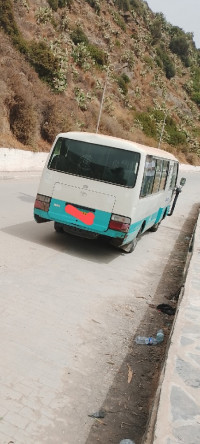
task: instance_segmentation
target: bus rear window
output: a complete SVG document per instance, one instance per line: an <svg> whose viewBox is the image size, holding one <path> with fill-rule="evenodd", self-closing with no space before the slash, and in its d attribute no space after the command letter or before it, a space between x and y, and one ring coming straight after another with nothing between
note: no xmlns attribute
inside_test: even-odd
<svg viewBox="0 0 200 444"><path fill-rule="evenodd" d="M59 138L56 143L49 162L48 167L50 169L73 175L79 176L123 186L131 188L135 186L138 169L139 166L140 154L135 152L90 143L63 138Z"/></svg>

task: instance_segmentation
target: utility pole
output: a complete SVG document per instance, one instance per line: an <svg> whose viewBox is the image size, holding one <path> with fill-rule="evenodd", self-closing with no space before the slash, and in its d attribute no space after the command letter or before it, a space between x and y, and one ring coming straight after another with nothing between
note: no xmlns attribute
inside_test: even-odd
<svg viewBox="0 0 200 444"><path fill-rule="evenodd" d="M107 71L106 78L105 82L102 96L100 107L98 119L96 131L96 133L98 133L99 127L102 111L104 100L106 90L108 79L108 68Z"/></svg>
<svg viewBox="0 0 200 444"><path fill-rule="evenodd" d="M162 128L159 142L158 147L159 149L161 144L164 131L165 125L167 115L167 111L166 109L165 114Z"/></svg>
<svg viewBox="0 0 200 444"><path fill-rule="evenodd" d="M103 91L100 107L98 119L96 130L96 133L98 133L100 121L102 112L103 106L105 95L106 90L109 76L110 70L111 72L110 68L113 66L111 65L110 64L107 68L106 78ZM124 65L117 69L117 71L122 69L128 66L126 63L125 65Z"/></svg>

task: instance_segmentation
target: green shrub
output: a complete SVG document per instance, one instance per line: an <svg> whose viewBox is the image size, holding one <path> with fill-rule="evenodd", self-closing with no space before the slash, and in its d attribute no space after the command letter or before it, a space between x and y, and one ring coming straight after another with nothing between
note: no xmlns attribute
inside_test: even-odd
<svg viewBox="0 0 200 444"><path fill-rule="evenodd" d="M137 11L141 11L143 8L141 2L141 0L130 0L130 4L132 8L136 9Z"/></svg>
<svg viewBox="0 0 200 444"><path fill-rule="evenodd" d="M126 27L124 19L116 12L115 11L112 13L113 17L113 18L116 24L124 31L126 31Z"/></svg>
<svg viewBox="0 0 200 444"><path fill-rule="evenodd" d="M187 140L186 136L184 132L178 130L176 124L172 118L168 116L165 118L165 113L161 110L151 110L151 109L147 112L140 112L135 114L135 118L140 121L144 134L157 140L158 140L160 136L161 126L165 119L165 126L164 128L166 136L167 141L169 144L174 146L179 145L187 144Z"/></svg>
<svg viewBox="0 0 200 444"><path fill-rule="evenodd" d="M82 111L86 111L88 108L88 102L92 101L91 100L91 97L89 93L85 94L85 92L81 89L77 87L75 87L74 91L75 97L79 107Z"/></svg>
<svg viewBox="0 0 200 444"><path fill-rule="evenodd" d="M105 65L106 65L107 61L107 55L102 49L97 46L93 44L88 44L87 47L89 51L91 57L95 62L95 64L101 67Z"/></svg>
<svg viewBox="0 0 200 444"><path fill-rule="evenodd" d="M107 56L105 52L96 45L89 43L89 40L84 32L79 25L77 28L72 31L71 35L70 35L72 40L78 48L78 51L75 49L72 54L74 59L79 65L79 66L83 66L84 60L84 56L86 60L87 59L89 55L94 61L96 65L100 66L104 66L107 62Z"/></svg>
<svg viewBox="0 0 200 444"><path fill-rule="evenodd" d="M16 37L20 35L17 25L14 18L13 7L12 1L10 0L0 0L0 25L7 34L11 36L11 37L16 36Z"/></svg>
<svg viewBox="0 0 200 444"><path fill-rule="evenodd" d="M168 79L170 79L174 77L176 73L175 67L172 61L168 56L163 62L165 72L167 80Z"/></svg>
<svg viewBox="0 0 200 444"><path fill-rule="evenodd" d="M157 130L155 121L152 118L148 112L138 112L135 114L135 118L141 123L143 131L144 132L146 136L156 139L157 134Z"/></svg>
<svg viewBox="0 0 200 444"><path fill-rule="evenodd" d="M42 138L47 142L52 143L58 133L62 132L66 132L71 130L71 122L65 110L65 104L54 99L45 101L43 105L42 116L41 126L40 130Z"/></svg>
<svg viewBox="0 0 200 444"><path fill-rule="evenodd" d="M12 1L10 0L0 0L0 28L1 26L6 34L7 34L11 37L13 45L21 52L24 54L28 54L28 44L23 37L18 28L14 18L13 7Z"/></svg>
<svg viewBox="0 0 200 444"><path fill-rule="evenodd" d="M119 40L117 39L116 38L115 45L116 47L120 48L121 44Z"/></svg>
<svg viewBox="0 0 200 444"><path fill-rule="evenodd" d="M154 65L154 62L152 58L148 56L144 56L144 61L149 67L153 69Z"/></svg>
<svg viewBox="0 0 200 444"><path fill-rule="evenodd" d="M15 46L18 51L26 56L28 54L29 50L29 42L26 41L21 34L17 35L19 36L15 35L12 38L12 42L14 46Z"/></svg>
<svg viewBox="0 0 200 444"><path fill-rule="evenodd" d="M117 76L117 82L119 87L124 95L126 95L128 92L127 82L124 80L123 76L119 76L118 78Z"/></svg>
<svg viewBox="0 0 200 444"><path fill-rule="evenodd" d="M86 0L89 5L93 8L94 8L95 11L98 15L100 12L100 1L98 0Z"/></svg>
<svg viewBox="0 0 200 444"><path fill-rule="evenodd" d="M199 106L200 106L200 68L198 67L193 67L193 69L191 71L191 81L182 86L183 87L193 101Z"/></svg>
<svg viewBox="0 0 200 444"><path fill-rule="evenodd" d="M73 0L47 0L49 4L49 5L52 9L53 11L57 11L58 8L71 7L71 6L73 2Z"/></svg>
<svg viewBox="0 0 200 444"><path fill-rule="evenodd" d="M37 23L41 23L45 24L49 22L52 22L53 16L52 9L48 7L41 7L36 11L35 15Z"/></svg>
<svg viewBox="0 0 200 444"><path fill-rule="evenodd" d="M49 5L52 9L53 11L57 11L58 7L58 0L47 0L49 4Z"/></svg>
<svg viewBox="0 0 200 444"><path fill-rule="evenodd" d="M115 4L118 8L118 9L122 10L126 12L126 11L130 11L131 7L130 2L129 0L115 0L114 4L115 2Z"/></svg>
<svg viewBox="0 0 200 444"><path fill-rule="evenodd" d="M134 60L133 52L130 50L124 50L121 57L121 62L127 64L128 68L131 70L134 66L135 61Z"/></svg>
<svg viewBox="0 0 200 444"><path fill-rule="evenodd" d="M199 107L200 105L200 92L198 91L196 91L191 94L191 98Z"/></svg>
<svg viewBox="0 0 200 444"><path fill-rule="evenodd" d="M58 0L58 7L61 8L67 7L70 8L72 6L73 2L73 0Z"/></svg>
<svg viewBox="0 0 200 444"><path fill-rule="evenodd" d="M168 143L173 146L186 144L187 142L186 136L184 132L179 131L176 126L176 124L172 118L168 116L166 119L165 126L165 130L168 136Z"/></svg>
<svg viewBox="0 0 200 444"><path fill-rule="evenodd" d="M72 56L76 64L84 70L87 71L91 68L91 64L92 62L91 58L90 53L87 46L82 42L83 43L78 43L75 47L72 52Z"/></svg>
<svg viewBox="0 0 200 444"><path fill-rule="evenodd" d="M121 77L126 84L130 83L130 79L128 75L125 73L123 73L122 72Z"/></svg>
<svg viewBox="0 0 200 444"><path fill-rule="evenodd" d="M162 24L159 18L156 18L150 27L150 31L152 36L152 43L155 44L161 39L162 33Z"/></svg>
<svg viewBox="0 0 200 444"><path fill-rule="evenodd" d="M199 107L200 105L200 68L196 67L197 68L193 68L192 73L192 82L193 80L192 87L191 98Z"/></svg>
<svg viewBox="0 0 200 444"><path fill-rule="evenodd" d="M175 72L176 73L174 64L168 55L163 45L159 45L156 50L157 54L156 61L158 65L159 66L163 69L167 78L170 79L175 76Z"/></svg>
<svg viewBox="0 0 200 444"><path fill-rule="evenodd" d="M34 41L28 42L24 39L22 35L18 29L14 17L13 10L11 0L0 0L1 13L0 16L0 24L3 28L6 33L9 34L12 40L13 44L20 52L24 54L29 63L34 67L40 78L48 83L53 87L53 81L55 76L59 71L59 63L56 57L48 47L45 42L39 42Z"/></svg>
<svg viewBox="0 0 200 444"><path fill-rule="evenodd" d="M70 36L75 45L79 44L80 43L84 43L86 46L89 42L89 41L86 35L83 30L82 30L80 26L77 26L77 28L73 30Z"/></svg>
<svg viewBox="0 0 200 444"><path fill-rule="evenodd" d="M17 140L26 145L33 145L36 136L37 122L37 116L32 104L28 102L25 96L23 97L19 94L14 97L14 103L10 109L10 114L9 118L10 122L10 127L13 134Z"/></svg>
<svg viewBox="0 0 200 444"><path fill-rule="evenodd" d="M176 54L180 57L183 63L186 67L189 67L190 66L189 53L189 44L185 36L183 35L178 35L180 36L175 36L171 39L170 46L169 46L171 51Z"/></svg>
<svg viewBox="0 0 200 444"><path fill-rule="evenodd" d="M53 79L57 70L59 69L59 66L58 61L46 44L45 42L40 42L38 43L34 41L33 40L30 44L29 49L28 58L30 62L34 67L40 78L49 83L52 85Z"/></svg>

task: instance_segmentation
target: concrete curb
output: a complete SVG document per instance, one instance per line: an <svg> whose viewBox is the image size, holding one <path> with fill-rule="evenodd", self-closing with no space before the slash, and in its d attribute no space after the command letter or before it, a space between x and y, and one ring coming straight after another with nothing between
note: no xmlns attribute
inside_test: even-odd
<svg viewBox="0 0 200 444"><path fill-rule="evenodd" d="M179 303L174 321L172 332L168 342L168 346L165 363L161 376L147 432L142 444L200 444L200 271L200 213L199 215L195 230L192 255L187 272L186 279L179 298Z"/></svg>

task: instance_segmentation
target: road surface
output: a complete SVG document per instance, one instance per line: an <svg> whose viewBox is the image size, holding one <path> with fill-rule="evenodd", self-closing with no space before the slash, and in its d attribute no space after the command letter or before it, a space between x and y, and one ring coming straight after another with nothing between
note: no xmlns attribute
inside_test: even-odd
<svg viewBox="0 0 200 444"><path fill-rule="evenodd" d="M180 196L173 216L165 219L156 233L148 233L143 236L132 254L124 254L101 242L86 240L56 233L53 228L53 223L36 224L33 219L33 205L40 177L12 178L0 181L0 200L1 206L0 229L0 310L1 314L0 333L1 342L0 353L1 370L0 437L1 444L10 442L28 444L85 444L94 420L87 416L100 409L119 369L128 352L131 340L134 336L155 294L185 222L199 201L200 173L183 173L187 178L187 182Z"/></svg>

